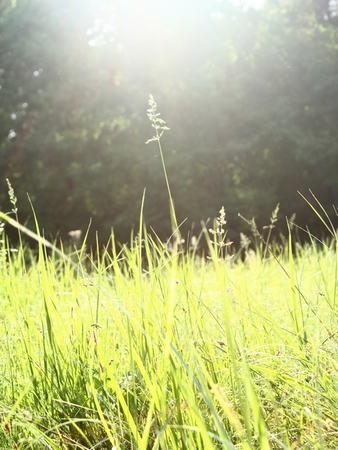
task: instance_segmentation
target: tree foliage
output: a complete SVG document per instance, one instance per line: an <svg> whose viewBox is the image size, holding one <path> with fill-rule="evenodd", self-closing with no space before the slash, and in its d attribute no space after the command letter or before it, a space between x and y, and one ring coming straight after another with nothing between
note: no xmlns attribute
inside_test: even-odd
<svg viewBox="0 0 338 450"><path fill-rule="evenodd" d="M229 227L237 232L240 223L236 213L257 217L258 222L266 223L277 202L281 204L281 216L289 216L296 211L300 225L316 227L316 220L296 192L312 188L329 213L337 197L338 129L337 125L338 65L338 42L335 6L332 2L305 0L267 0L263 8L243 10L230 2L205 0L201 1L126 2L43 0L5 1L0 8L0 85L0 143L1 205L6 208L6 177L12 181L18 200L22 220L32 215L26 193L30 195L40 223L48 236L78 228L84 229L92 218L92 229L106 239L113 225L119 240L127 240L132 225L137 223L143 191L146 187L146 220L163 238L170 233L169 206L157 148L143 144L153 134L146 116L148 95L152 92L171 131L163 138L165 157L179 222L187 217L186 227L216 214L222 204L226 207Z"/></svg>

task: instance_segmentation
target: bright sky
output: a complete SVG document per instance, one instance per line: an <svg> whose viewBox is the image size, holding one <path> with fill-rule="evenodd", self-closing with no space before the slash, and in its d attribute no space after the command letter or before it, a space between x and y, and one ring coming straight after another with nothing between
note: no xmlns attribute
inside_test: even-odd
<svg viewBox="0 0 338 450"><path fill-rule="evenodd" d="M133 41L145 41L148 36L149 40L149 45L144 45L144 49L150 46L156 46L157 44L153 37L161 34L166 25L175 15L175 7L171 9L167 8L168 17L164 20L163 16L157 14L153 4L154 0L135 0L132 9L124 5L123 0L115 0L116 4L116 9L121 12L122 23L126 33L124 37L125 42L126 36L133 37ZM114 16L104 5L106 0L103 0L101 10L92 26L85 31L88 36L88 46L99 46L110 41L114 42ZM229 0L234 4L241 7L245 10L249 8L261 8L266 0ZM210 15L214 18L222 18L224 14L215 12ZM221 3L225 0L217 0ZM104 19L101 17L105 15Z"/></svg>
<svg viewBox="0 0 338 450"><path fill-rule="evenodd" d="M255 8L259 8L263 5L265 0L233 0L233 3L241 5L245 6L243 7L245 8L253 7Z"/></svg>

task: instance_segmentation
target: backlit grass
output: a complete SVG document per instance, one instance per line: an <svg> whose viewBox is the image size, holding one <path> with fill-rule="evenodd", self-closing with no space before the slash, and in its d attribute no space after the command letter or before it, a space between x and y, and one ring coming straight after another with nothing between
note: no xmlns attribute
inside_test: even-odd
<svg viewBox="0 0 338 450"><path fill-rule="evenodd" d="M177 248L171 251L144 233L119 252L112 246L94 262L82 247L81 263L47 250L41 243L38 258L30 257L24 247L13 253L3 244L0 291L1 295L0 350L2 428L0 448L163 449L279 449L333 449L338 447L337 404L337 256L334 241L330 247L314 243L298 250L298 258L293 258L286 247L278 262L274 259L264 260L253 252L235 262L219 258L220 248L209 240L209 257L197 257L193 252L182 254Z"/></svg>
<svg viewBox="0 0 338 450"><path fill-rule="evenodd" d="M338 374L337 293L338 269L337 232L315 196L313 205L304 198L333 237L329 242L322 243L309 233L309 244L301 246L293 237L290 223L289 237L277 248L272 240L271 232L277 219L278 207L274 210L265 238L257 229L254 220L248 221L253 232L252 244L247 236L241 235L241 245L237 253L232 251L226 237L225 210L222 206L212 228L204 227L201 236L193 238L183 250L160 139L167 127L156 111L156 102L150 97L148 114L156 133L150 141L158 142L169 198L173 234L169 243L162 243L154 233L148 234L143 218L143 197L138 234L132 236L129 244L117 248L113 236L104 251L91 254L86 248L86 238L80 248L66 250L55 246L41 236L37 218L35 233L18 223L15 194L9 182L9 193L15 219L0 211L0 299L0 412L1 416L0 449L162 450L257 449L338 449ZM16 252L9 247L3 227L5 223L18 229L20 242ZM33 253L23 244L26 234L37 242L37 252ZM205 240L207 251L203 255L198 250L198 240Z"/></svg>

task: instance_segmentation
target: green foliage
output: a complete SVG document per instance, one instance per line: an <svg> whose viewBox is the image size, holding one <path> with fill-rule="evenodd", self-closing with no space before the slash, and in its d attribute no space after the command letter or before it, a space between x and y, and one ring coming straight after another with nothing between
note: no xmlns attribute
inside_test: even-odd
<svg viewBox="0 0 338 450"><path fill-rule="evenodd" d="M133 2L124 7L101 0L97 1L32 0L13 2L7 0L1 5L0 66L0 175L4 188L6 177L13 182L20 204L20 216L23 221L32 216L26 197L28 191L36 209L41 227L48 236L66 236L70 229L85 229L92 218L89 240L93 245L95 231L99 229L102 240L107 240L113 225L117 240L127 242L131 225L137 225L140 199L145 187L147 194L144 212L147 223L155 228L163 239L171 234L159 152L156 148L142 145L148 138L145 109L149 92L153 92L173 132L163 137L167 148L165 160L178 223L189 217L182 229L183 234L203 218L212 217L222 204L226 205L230 238L238 235L237 230L244 225L237 217L238 211L248 217L255 215L258 225L265 224L273 207L280 202L280 216L291 216L295 211L300 225L320 229L321 224L308 211L296 192L312 188L328 212L335 201L338 189L336 173L337 137L336 115L337 69L337 29L331 6L327 2L289 1L267 1L262 9L244 11L231 3L205 0L197 4L184 1L164 1L155 7L151 2ZM8 198L1 194L0 203L7 209Z"/></svg>

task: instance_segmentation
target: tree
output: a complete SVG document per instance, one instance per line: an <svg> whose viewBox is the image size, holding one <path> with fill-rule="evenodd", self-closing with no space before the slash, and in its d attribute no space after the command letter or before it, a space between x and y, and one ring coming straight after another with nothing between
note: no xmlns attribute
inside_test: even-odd
<svg viewBox="0 0 338 450"><path fill-rule="evenodd" d="M0 45L1 88L0 93L1 178L11 180L16 190L23 221L30 214L26 191L30 194L41 225L47 235L59 233L65 237L70 229L85 228L92 217L93 234L97 230L105 241L113 225L119 240L127 241L132 224L137 224L143 190L147 187L145 213L146 221L164 238L170 234L168 199L157 149L143 144L153 133L146 114L149 93L153 94L163 117L171 129L163 139L165 157L179 222L188 217L185 227L217 214L222 204L226 208L229 225L236 237L241 224L236 215L256 216L259 223L266 224L277 203L281 202L281 217L296 212L301 225L314 225L316 220L296 192L311 187L329 211L338 191L335 170L337 159L336 93L337 89L337 28L331 19L320 20L317 5L310 0L267 0L264 9L243 11L230 2L206 1L137 2L72 2L44 0L19 1L14 9L9 2L2 6ZM5 184L0 202L5 205Z"/></svg>

